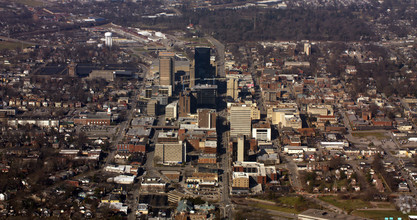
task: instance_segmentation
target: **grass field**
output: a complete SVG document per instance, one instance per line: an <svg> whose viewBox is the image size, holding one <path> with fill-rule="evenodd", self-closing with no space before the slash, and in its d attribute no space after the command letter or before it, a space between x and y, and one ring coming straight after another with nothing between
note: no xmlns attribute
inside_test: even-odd
<svg viewBox="0 0 417 220"><path fill-rule="evenodd" d="M367 132L363 133L357 133L353 132L352 135L353 136L359 138L366 138L371 136L376 138L380 140L385 139L388 137L384 134L386 133L380 132L373 132L365 133Z"/></svg>
<svg viewBox="0 0 417 220"><path fill-rule="evenodd" d="M372 204L376 206L378 208L390 208L395 209L395 207L392 203L388 202L373 202Z"/></svg>
<svg viewBox="0 0 417 220"><path fill-rule="evenodd" d="M351 212L357 209L362 209L366 207L370 208L371 207L372 207L371 203L359 199L341 200L334 196L324 196L322 197L317 197L321 200L331 204L339 208L346 210L347 212Z"/></svg>
<svg viewBox="0 0 417 220"><path fill-rule="evenodd" d="M301 213L296 210L297 209L284 207L279 206L264 204L260 203L256 203L251 206L263 209L266 209L278 211L290 213L294 213L296 214Z"/></svg>
<svg viewBox="0 0 417 220"><path fill-rule="evenodd" d="M386 216L387 217L392 217L395 219L399 218L399 217L403 219L408 219L408 215L405 215L400 212L401 211L387 210L358 210L353 212L350 214L362 217L367 218L378 220L384 220Z"/></svg>
<svg viewBox="0 0 417 220"><path fill-rule="evenodd" d="M32 0L12 0L10 1L18 3L33 7L38 7L43 5L43 2L42 1Z"/></svg>
<svg viewBox="0 0 417 220"><path fill-rule="evenodd" d="M8 49L13 50L19 48L21 48L23 45L23 48L25 48L29 46L30 46L32 45L18 43L16 42L4 41L0 41L0 50Z"/></svg>

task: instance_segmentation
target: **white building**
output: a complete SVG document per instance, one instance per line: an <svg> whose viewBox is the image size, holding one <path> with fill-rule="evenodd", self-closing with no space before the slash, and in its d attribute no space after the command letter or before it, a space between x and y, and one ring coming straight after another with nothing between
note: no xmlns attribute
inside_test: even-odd
<svg viewBox="0 0 417 220"><path fill-rule="evenodd" d="M323 148L324 148L328 150L343 150L344 147L348 147L349 145L350 144L346 141L341 141L337 142L320 142L320 146Z"/></svg>
<svg viewBox="0 0 417 220"><path fill-rule="evenodd" d="M173 102L167 105L165 109L165 118L166 120L170 120L172 119L176 120L178 116L178 101L174 101L176 102Z"/></svg>
<svg viewBox="0 0 417 220"><path fill-rule="evenodd" d="M294 146L286 145L288 146L284 146L284 152L288 154L301 154L305 152L313 152L317 151L317 148L313 147L303 146Z"/></svg>
<svg viewBox="0 0 417 220"><path fill-rule="evenodd" d="M112 41L113 43L112 34L111 32L106 32L105 35L105 45L109 47L112 47Z"/></svg>
<svg viewBox="0 0 417 220"><path fill-rule="evenodd" d="M269 124L265 124L265 126L260 126L254 125L252 129L252 138L257 139L255 140L266 141L271 141L271 128Z"/></svg>

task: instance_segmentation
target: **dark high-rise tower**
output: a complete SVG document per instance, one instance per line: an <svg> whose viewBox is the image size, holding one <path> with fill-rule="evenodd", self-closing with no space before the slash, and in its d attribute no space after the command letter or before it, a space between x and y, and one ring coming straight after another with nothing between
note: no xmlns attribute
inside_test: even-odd
<svg viewBox="0 0 417 220"><path fill-rule="evenodd" d="M194 84L198 84L197 82L202 83L200 84L205 83L204 80L205 79L213 78L214 77L211 65L210 64L210 48L206 47L199 47L195 48L195 54L194 58L195 62L195 77L196 83Z"/></svg>

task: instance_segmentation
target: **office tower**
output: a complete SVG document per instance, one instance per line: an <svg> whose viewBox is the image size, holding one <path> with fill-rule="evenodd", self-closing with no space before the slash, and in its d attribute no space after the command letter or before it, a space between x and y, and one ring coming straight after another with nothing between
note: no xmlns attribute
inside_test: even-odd
<svg viewBox="0 0 417 220"><path fill-rule="evenodd" d="M194 63L193 63L190 68L190 79L189 88L191 88L195 86L195 67Z"/></svg>
<svg viewBox="0 0 417 220"><path fill-rule="evenodd" d="M249 137L250 137L251 133L251 107L249 106L244 105L242 106L232 106L230 110L230 133L231 137L236 137L239 135L245 135Z"/></svg>
<svg viewBox="0 0 417 220"><path fill-rule="evenodd" d="M244 160L245 162L245 137L243 135L239 135L237 139L237 161L243 162Z"/></svg>
<svg viewBox="0 0 417 220"><path fill-rule="evenodd" d="M105 35L105 45L109 47L112 47L112 33L110 32L106 32Z"/></svg>
<svg viewBox="0 0 417 220"><path fill-rule="evenodd" d="M199 108L202 107L213 107L216 105L217 89L217 85L209 85L206 84L202 85L197 85L192 88L191 91L193 95L196 99L196 103Z"/></svg>
<svg viewBox="0 0 417 220"><path fill-rule="evenodd" d="M194 58L195 62L195 78L200 84L205 83L205 79L210 79L214 77L210 63L210 48L204 47L199 47L195 48L195 54ZM194 83L197 84L199 83Z"/></svg>
<svg viewBox="0 0 417 220"><path fill-rule="evenodd" d="M238 79L233 78L229 78L227 81L227 96L233 98L234 100L238 98L238 92L239 94L238 85Z"/></svg>
<svg viewBox="0 0 417 220"><path fill-rule="evenodd" d="M167 105L165 109L165 118L166 120L170 120L172 119L176 120L178 115L178 101L174 101L176 102L173 102Z"/></svg>
<svg viewBox="0 0 417 220"><path fill-rule="evenodd" d="M75 77L76 75L76 70L77 64L73 62L71 62L68 66L68 75L71 77Z"/></svg>
<svg viewBox="0 0 417 220"><path fill-rule="evenodd" d="M305 43L304 46L304 52L308 57L311 53L311 44L309 43Z"/></svg>
<svg viewBox="0 0 417 220"><path fill-rule="evenodd" d="M174 65L174 61L175 53L171 52L160 52L159 55L159 66L160 80L159 84L162 85L171 86L173 91L175 86Z"/></svg>
<svg viewBox="0 0 417 220"><path fill-rule="evenodd" d="M156 100L149 100L149 102L147 104L147 114L151 116L157 116L158 114L158 101Z"/></svg>
<svg viewBox="0 0 417 220"><path fill-rule="evenodd" d="M178 116L181 117L185 117L190 114L193 113L195 113L195 102L194 98L189 90L187 90L180 93L178 108Z"/></svg>
<svg viewBox="0 0 417 220"><path fill-rule="evenodd" d="M216 110L214 109L199 109L197 110L198 116L198 127L201 128L216 128Z"/></svg>

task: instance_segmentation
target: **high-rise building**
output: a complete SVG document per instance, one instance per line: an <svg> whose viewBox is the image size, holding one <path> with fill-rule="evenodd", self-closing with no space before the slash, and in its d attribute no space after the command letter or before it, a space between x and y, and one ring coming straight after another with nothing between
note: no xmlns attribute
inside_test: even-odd
<svg viewBox="0 0 417 220"><path fill-rule="evenodd" d="M244 160L245 162L245 136L241 135L239 135L237 139L237 161L243 162Z"/></svg>
<svg viewBox="0 0 417 220"><path fill-rule="evenodd" d="M217 120L216 114L216 110L214 109L199 109L197 110L198 116L198 127L201 128L216 128L216 118Z"/></svg>
<svg viewBox="0 0 417 220"><path fill-rule="evenodd" d="M193 63L190 68L190 80L189 87L191 88L195 86L195 67L194 63Z"/></svg>
<svg viewBox="0 0 417 220"><path fill-rule="evenodd" d="M251 107L249 106L244 105L240 106L231 106L230 113L230 133L231 137L236 137L239 135L244 135L250 137L251 133Z"/></svg>
<svg viewBox="0 0 417 220"><path fill-rule="evenodd" d="M112 33L110 32L106 32L105 35L105 45L109 47L112 47Z"/></svg>
<svg viewBox="0 0 417 220"><path fill-rule="evenodd" d="M311 44L309 43L305 43L304 46L304 52L308 57L311 53Z"/></svg>
<svg viewBox="0 0 417 220"><path fill-rule="evenodd" d="M238 98L238 92L239 94L238 85L238 79L233 78L229 78L228 80L227 78L227 96L233 98L234 100Z"/></svg>
<svg viewBox="0 0 417 220"><path fill-rule="evenodd" d="M210 64L210 51L211 49L207 47L196 47L195 50L195 54L194 58L195 62L195 78L198 82L202 84L205 83L204 80L205 79L213 78L214 77L211 65Z"/></svg>
<svg viewBox="0 0 417 220"><path fill-rule="evenodd" d="M71 62L68 66L68 75L71 77L75 77L76 75L76 70L77 64L73 62Z"/></svg>
<svg viewBox="0 0 417 220"><path fill-rule="evenodd" d="M156 100L149 100L149 102L147 104L147 114L151 116L157 116L158 114L158 101Z"/></svg>
<svg viewBox="0 0 417 220"><path fill-rule="evenodd" d="M218 88L217 85L209 85L206 84L202 85L197 85L192 88L192 93L196 100L198 107L212 107L216 105L217 89Z"/></svg>
<svg viewBox="0 0 417 220"><path fill-rule="evenodd" d="M175 53L171 52L160 52L159 55L159 66L160 80L159 84L168 86L171 85L174 91L174 84L175 80L174 73L174 61Z"/></svg>
<svg viewBox="0 0 417 220"><path fill-rule="evenodd" d="M178 115L178 101L174 101L176 102L173 102L167 105L165 109L165 118L166 120L170 120L172 119L176 120Z"/></svg>
<svg viewBox="0 0 417 220"><path fill-rule="evenodd" d="M178 108L178 111L179 117L186 117L187 115L195 112L195 103L194 98L189 90L188 90L180 93Z"/></svg>

